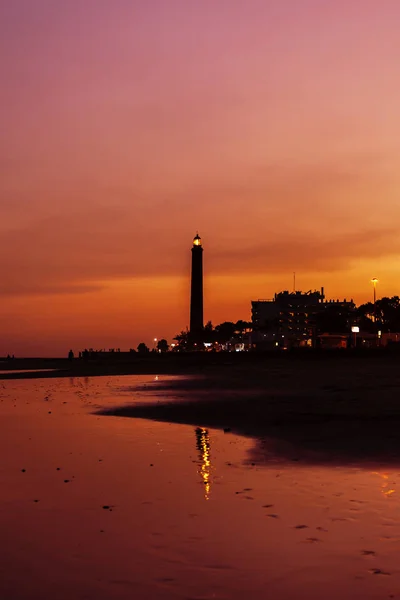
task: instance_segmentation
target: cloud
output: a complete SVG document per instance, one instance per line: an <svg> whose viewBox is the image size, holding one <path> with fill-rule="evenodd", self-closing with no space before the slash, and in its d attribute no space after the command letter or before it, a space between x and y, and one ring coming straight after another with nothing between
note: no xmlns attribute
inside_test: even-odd
<svg viewBox="0 0 400 600"><path fill-rule="evenodd" d="M5 296L24 296L61 295L68 295L85 294L98 292L105 288L105 286L100 284L94 284L88 285L68 283L62 284L47 284L39 280L35 284L31 281L25 282L12 281L5 287L1 291L0 295Z"/></svg>
<svg viewBox="0 0 400 600"><path fill-rule="evenodd" d="M351 266L352 262L360 258L367 259L394 256L398 253L396 242L399 232L394 228L390 229L363 230L344 234L333 235L326 231L326 235L288 237L240 248L232 248L214 253L213 260L213 270L219 273L259 273L274 274L301 269L305 272L329 272L345 270Z"/></svg>
<svg viewBox="0 0 400 600"><path fill-rule="evenodd" d="M17 226L15 217L0 234L0 253L3 258L0 264L1 294L59 294L96 292L113 279L170 276L189 276L191 238L198 227L204 240L206 273L212 275L258 273L276 273L301 269L305 272L346 270L356 258L372 258L396 255L397 233L391 224L399 211L396 204L376 202L377 192L383 197L390 185L390 177L386 184L378 167L375 172L370 165L378 163L380 157L362 156L342 163L334 160L313 164L291 164L269 165L228 175L210 176L202 182L193 179L193 186L169 187L161 195L162 181L157 182L157 188L141 192L129 185L86 188L87 201L81 191L71 192L69 201L52 203L52 194L47 197L47 216L42 217L44 210L43 197L39 215L35 216L35 198L30 210L24 202L24 213L30 217Z"/></svg>
<svg viewBox="0 0 400 600"><path fill-rule="evenodd" d="M174 267L166 239L167 252L155 251L154 244L159 243L160 234L158 223L145 227L141 219L134 220L131 213L120 209L100 207L96 209L76 211L70 214L49 217L19 229L8 230L0 235L0 254L4 257L0 267L0 273L2 294L55 293L85 293L99 289L103 281L108 279L152 275L162 272L174 272Z"/></svg>

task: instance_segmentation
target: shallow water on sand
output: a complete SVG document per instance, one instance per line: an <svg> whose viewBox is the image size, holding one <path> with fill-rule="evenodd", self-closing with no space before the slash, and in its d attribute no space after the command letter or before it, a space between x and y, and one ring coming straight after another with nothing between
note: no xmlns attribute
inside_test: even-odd
<svg viewBox="0 0 400 600"><path fill-rule="evenodd" d="M55 369L6 369L4 370L0 370L0 375L6 375L19 374L34 373L38 373L55 371Z"/></svg>
<svg viewBox="0 0 400 600"><path fill-rule="evenodd" d="M0 548L0 598L32 600L109 599L261 599L272 597L281 599L400 598L400 569L397 558L400 548L399 499L396 486L399 473L397 467L313 466L271 457L270 462L253 463L255 440L218 430L137 419L97 415L97 409L138 401L158 402L160 397L152 387L152 376L83 379L21 380L0 382L0 528L3 542ZM136 384L141 391L131 391Z"/></svg>

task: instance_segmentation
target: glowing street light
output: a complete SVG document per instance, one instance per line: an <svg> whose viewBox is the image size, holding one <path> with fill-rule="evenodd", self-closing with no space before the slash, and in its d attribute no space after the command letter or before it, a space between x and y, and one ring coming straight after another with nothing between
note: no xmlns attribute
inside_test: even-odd
<svg viewBox="0 0 400 600"><path fill-rule="evenodd" d="M376 300L376 286L379 280L376 278L372 278L371 281L373 285L374 291L374 304Z"/></svg>
<svg viewBox="0 0 400 600"><path fill-rule="evenodd" d="M354 346L356 349L357 345L357 332L358 334L360 330L359 326L353 326L352 325L351 330L354 335Z"/></svg>
<svg viewBox="0 0 400 600"><path fill-rule="evenodd" d="M372 278L371 281L373 285L373 294L374 312L374 322L376 322L376 286L379 280L376 278Z"/></svg>

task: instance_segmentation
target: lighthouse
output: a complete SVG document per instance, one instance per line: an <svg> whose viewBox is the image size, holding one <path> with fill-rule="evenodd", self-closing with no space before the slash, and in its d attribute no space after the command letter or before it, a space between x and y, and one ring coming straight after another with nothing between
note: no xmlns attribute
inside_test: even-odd
<svg viewBox="0 0 400 600"><path fill-rule="evenodd" d="M192 252L191 287L190 316L190 336L192 342L202 341L203 325L203 249L201 239L197 233L193 241Z"/></svg>

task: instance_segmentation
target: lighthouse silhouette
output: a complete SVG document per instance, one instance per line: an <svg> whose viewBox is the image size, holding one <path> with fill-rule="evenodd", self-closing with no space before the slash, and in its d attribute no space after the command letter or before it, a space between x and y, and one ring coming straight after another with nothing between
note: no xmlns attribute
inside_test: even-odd
<svg viewBox="0 0 400 600"><path fill-rule="evenodd" d="M190 317L190 337L192 342L202 342L203 326L203 249L201 239L198 234L193 238L192 255L191 286Z"/></svg>

